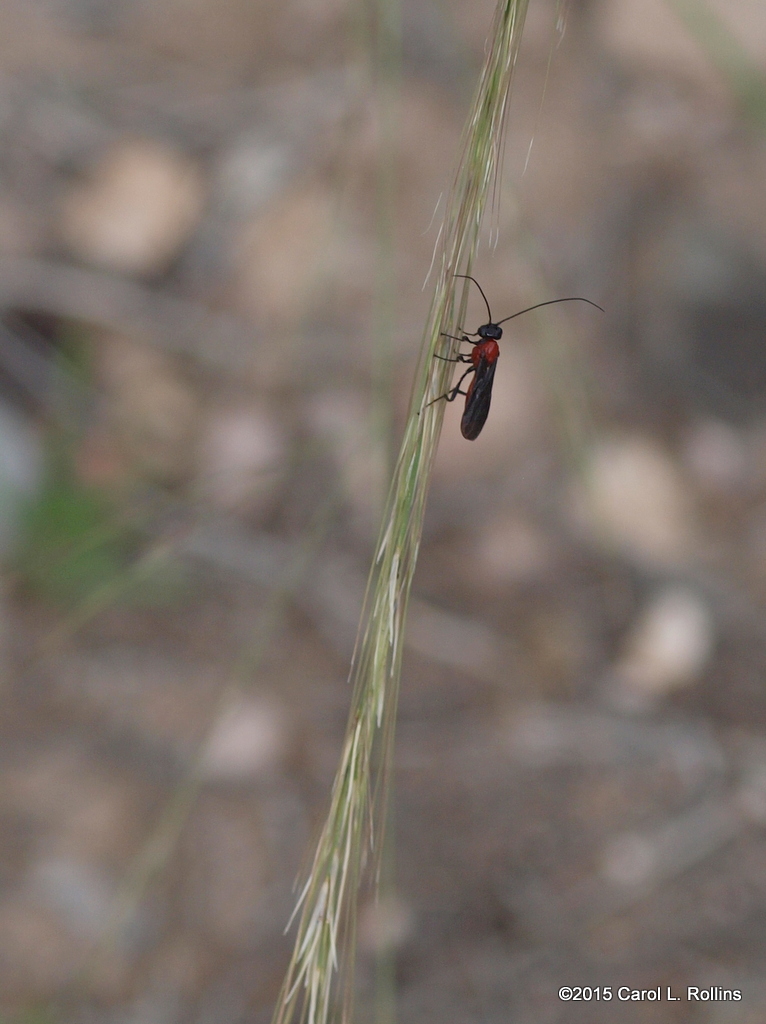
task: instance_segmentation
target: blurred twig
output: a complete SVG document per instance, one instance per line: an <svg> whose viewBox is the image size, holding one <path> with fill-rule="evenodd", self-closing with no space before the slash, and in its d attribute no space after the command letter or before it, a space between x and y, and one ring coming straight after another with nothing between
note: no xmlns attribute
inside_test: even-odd
<svg viewBox="0 0 766 1024"><path fill-rule="evenodd" d="M88 390L74 375L68 372L62 364L48 357L40 350L39 339L30 327L10 327L0 321L0 368L10 381L35 403L44 408L63 403L66 409L82 408L87 400Z"/></svg>
<svg viewBox="0 0 766 1024"><path fill-rule="evenodd" d="M252 361L254 333L250 326L232 316L216 312L192 301L175 297L110 274L84 269L61 263L24 258L0 258L0 307L44 312L57 316L89 322L118 332L139 334L170 352L188 355L210 365L237 372L250 365Z"/></svg>

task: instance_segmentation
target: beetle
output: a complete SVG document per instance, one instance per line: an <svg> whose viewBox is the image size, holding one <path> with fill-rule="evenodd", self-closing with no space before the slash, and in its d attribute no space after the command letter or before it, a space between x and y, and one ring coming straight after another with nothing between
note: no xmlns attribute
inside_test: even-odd
<svg viewBox="0 0 766 1024"><path fill-rule="evenodd" d="M602 307L588 299L581 297L570 297L551 300L536 304L496 322L493 320L488 300L477 280L469 275L457 274L453 276L472 281L478 288L485 302L489 318L488 322L480 326L477 331L456 336L445 334L441 336L462 342L468 342L474 346L470 354L461 354L453 358L435 355L439 359L450 362L471 364L454 387L428 404L441 400L452 402L460 395L464 395L466 399L464 411L461 420L461 434L468 440L475 440L481 432L486 422L490 409L495 371L500 352L498 342L503 336L501 324L522 314L552 304L570 301L584 301L604 312ZM474 375L466 391L461 390L460 385L470 373Z"/></svg>

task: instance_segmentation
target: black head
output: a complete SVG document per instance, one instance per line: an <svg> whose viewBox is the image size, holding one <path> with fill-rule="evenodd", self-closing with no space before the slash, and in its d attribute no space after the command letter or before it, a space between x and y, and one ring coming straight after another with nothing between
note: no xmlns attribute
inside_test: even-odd
<svg viewBox="0 0 766 1024"><path fill-rule="evenodd" d="M476 332L481 339L488 340L501 340L503 333L502 328L497 324L491 322L484 325L480 326Z"/></svg>

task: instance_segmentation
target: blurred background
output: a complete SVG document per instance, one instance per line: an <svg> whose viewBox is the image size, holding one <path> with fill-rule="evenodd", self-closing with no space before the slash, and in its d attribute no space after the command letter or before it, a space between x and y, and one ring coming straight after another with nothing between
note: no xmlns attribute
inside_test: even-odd
<svg viewBox="0 0 766 1024"><path fill-rule="evenodd" d="M356 3L334 0L5 0L0 18L0 763L0 1018L4 1024L268 1022L291 948L292 886L324 813L350 702L347 669L386 483L403 424L432 282L425 284L493 9L490 0ZM580 302L548 308L507 324L488 425L474 444L461 439L459 401L447 409L411 610L397 740L394 845L384 899L362 908L358 1019L423 1022L756 1024L766 1019L766 13L759 0L531 0L514 89L505 155L475 270L497 319L546 299L580 294L606 307L605 316ZM560 985L742 989L741 1002L560 1003ZM485 305L472 290L466 329L486 321Z"/></svg>

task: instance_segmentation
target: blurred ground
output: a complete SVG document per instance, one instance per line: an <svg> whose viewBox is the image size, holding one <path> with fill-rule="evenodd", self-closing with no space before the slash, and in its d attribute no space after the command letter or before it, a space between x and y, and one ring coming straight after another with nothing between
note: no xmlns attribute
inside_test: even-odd
<svg viewBox="0 0 766 1024"><path fill-rule="evenodd" d="M0 597L0 1012L3 1022L268 1022L290 950L291 886L323 813L345 723L347 668L390 455L400 433L429 294L424 283L476 73L492 6L410 0L403 7L401 69L370 56L387 52L373 10L333 1L6 0L0 18L0 540L6 570ZM656 0L582 0L565 8L533 0L522 47L493 231L475 270L498 318L548 297L583 294L607 307L561 306L517 320L504 335L490 423L475 444L460 438L458 402L447 411L412 609L397 742L395 896L363 914L359 1020L374 1020L375 949L393 949L399 1019L405 1022L752 1024L766 1020L766 315L766 12L756 0L704 5ZM612 986L613 1001L560 1002L560 986ZM686 988L742 990L742 1000L687 999ZM617 988L661 989L663 999L617 1002ZM469 328L484 321L480 296L470 295Z"/></svg>

